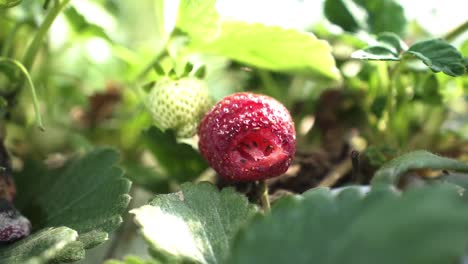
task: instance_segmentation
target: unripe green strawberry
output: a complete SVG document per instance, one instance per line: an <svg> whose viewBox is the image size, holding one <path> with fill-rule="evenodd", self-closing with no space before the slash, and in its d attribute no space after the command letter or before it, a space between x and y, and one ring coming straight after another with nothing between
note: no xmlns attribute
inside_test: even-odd
<svg viewBox="0 0 468 264"><path fill-rule="evenodd" d="M212 102L206 85L201 79L186 77L178 80L165 79L158 82L153 88L150 94L150 99L149 106L155 123L161 130L171 129L175 130L177 137L182 138L192 137L196 134L198 125L202 117L210 109Z"/></svg>

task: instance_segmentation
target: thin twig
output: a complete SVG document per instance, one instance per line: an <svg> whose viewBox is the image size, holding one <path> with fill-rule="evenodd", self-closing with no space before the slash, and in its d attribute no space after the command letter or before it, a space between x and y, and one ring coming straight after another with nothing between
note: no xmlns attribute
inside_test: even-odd
<svg viewBox="0 0 468 264"><path fill-rule="evenodd" d="M455 39L466 31L468 31L468 20L466 21L449 32L443 37L444 39L450 42L451 41Z"/></svg>
<svg viewBox="0 0 468 264"><path fill-rule="evenodd" d="M350 159L345 159L347 160L342 161L331 170L319 184L318 186L321 187L331 187L338 181L346 175L352 168L352 163Z"/></svg>
<svg viewBox="0 0 468 264"><path fill-rule="evenodd" d="M362 181L361 171L360 164L360 154L358 151L354 150L351 152L352 170L352 178L354 182L361 183Z"/></svg>
<svg viewBox="0 0 468 264"><path fill-rule="evenodd" d="M260 198L262 207L263 208L265 213L267 213L269 212L271 208L270 204L269 197L268 187L265 180L260 180L262 181L259 181L260 194Z"/></svg>

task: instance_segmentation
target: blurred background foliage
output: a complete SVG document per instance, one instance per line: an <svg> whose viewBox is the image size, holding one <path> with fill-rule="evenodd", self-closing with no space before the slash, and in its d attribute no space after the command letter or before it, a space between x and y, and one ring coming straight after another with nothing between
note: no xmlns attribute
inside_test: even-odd
<svg viewBox="0 0 468 264"><path fill-rule="evenodd" d="M119 1L115 0L74 0L54 23L32 69L46 131L41 133L34 124L34 113L29 90L23 89L7 126L7 144L19 161L28 157L43 160L49 160L100 145L113 145L122 152L122 165L135 185L152 193L166 193L177 189L180 183L209 177L211 172L192 145L194 141L178 142L171 131L162 132L155 128L145 107L145 95L139 88L159 77L153 67L156 61L163 66L171 63L182 68L186 61L206 66L206 81L213 97L217 100L228 94L245 90L268 94L282 101L292 111L298 133L299 152L325 151L330 159L339 159L344 144L361 151L367 150L371 159L380 164L388 153L396 153L416 149L426 149L468 161L468 74L456 78L439 73L435 74L416 63L408 63L396 76L393 71L396 63L350 60L351 53L373 42L375 34L388 31L395 32L408 44L435 37L450 37L449 33L467 19L460 1L427 1L423 4L410 2L353 0L303 1L243 1L219 0L216 5L221 17L278 26L311 32L331 45L339 74L335 79L292 71L275 71L250 66L223 56L210 55L205 52L180 52L186 43L171 32L176 19L178 0L164 6L162 0ZM3 56L21 59L29 42L46 14L43 1L23 0L22 4L12 9L0 10L0 51ZM395 111L389 121L385 108L388 99L389 85L397 86ZM468 57L468 39L465 33L447 40L461 51L464 57ZM8 94L9 68L0 65L0 95ZM115 253L116 245L106 245ZM195 25L200 21L185 21Z"/></svg>

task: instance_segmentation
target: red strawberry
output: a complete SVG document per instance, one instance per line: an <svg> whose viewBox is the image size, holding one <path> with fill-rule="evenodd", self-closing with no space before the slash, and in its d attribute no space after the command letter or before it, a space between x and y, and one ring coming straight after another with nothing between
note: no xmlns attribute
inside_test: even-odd
<svg viewBox="0 0 468 264"><path fill-rule="evenodd" d="M201 153L213 168L224 178L231 181L254 181L278 176L286 171L292 162L296 147L294 124L288 110L279 102L271 97L250 93L237 93L224 98L213 107L204 117L198 129L199 141L199 148Z"/></svg>

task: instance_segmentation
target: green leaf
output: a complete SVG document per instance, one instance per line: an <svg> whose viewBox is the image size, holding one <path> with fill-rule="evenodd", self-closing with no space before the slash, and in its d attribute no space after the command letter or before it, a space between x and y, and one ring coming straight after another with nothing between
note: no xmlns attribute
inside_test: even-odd
<svg viewBox="0 0 468 264"><path fill-rule="evenodd" d="M194 148L187 144L182 144L177 142L174 132L170 130L163 132L155 127L152 127L143 133L144 139L146 146L151 152L157 160L159 165L165 170L164 175L175 181L182 182L192 180L197 177L208 167L208 164ZM178 160L182 162L174 162Z"/></svg>
<svg viewBox="0 0 468 264"><path fill-rule="evenodd" d="M393 49L386 46L370 46L363 49L353 52L351 55L352 58L366 60L373 60L394 61L398 61L400 60L399 55L395 53Z"/></svg>
<svg viewBox="0 0 468 264"><path fill-rule="evenodd" d="M373 184L386 183L392 184L398 182L400 174L401 175L409 170L422 169L453 170L463 172L468 172L468 164L455 160L443 157L441 157L426 151L413 151L396 158L383 165L375 174L372 182Z"/></svg>
<svg viewBox="0 0 468 264"><path fill-rule="evenodd" d="M221 20L215 8L216 1L212 0L205 1L199 0L181 0L179 8L179 14L177 22L177 28L189 36L188 49L192 52L199 52L223 56L249 65L270 70L300 73L306 74L315 73L331 79L339 79L339 72L335 66L335 62L331 53L331 49L327 42L316 39L313 34L290 29L284 29L279 27L260 24L253 24L237 21Z"/></svg>
<svg viewBox="0 0 468 264"><path fill-rule="evenodd" d="M179 11L177 20L176 27L190 36L194 38L198 38L203 37L210 39L216 34L218 30L218 26L219 16L215 7L216 0L181 0L179 6Z"/></svg>
<svg viewBox="0 0 468 264"><path fill-rule="evenodd" d="M46 228L40 231L38 231L24 239L7 246L0 248L0 263L7 264L25 263L28 264L47 263L51 260L66 246L77 239L78 235L76 231L66 227L60 227L56 228Z"/></svg>
<svg viewBox="0 0 468 264"><path fill-rule="evenodd" d="M81 34L86 33L111 41L111 39L103 28L86 20L86 18L81 14L72 6L69 6L64 12L64 14L68 20L71 26L76 32Z"/></svg>
<svg viewBox="0 0 468 264"><path fill-rule="evenodd" d="M334 24L338 25L342 28L347 31L356 32L361 27L357 20L359 17L352 13L348 7L350 5L355 3L349 0L326 0L324 4L324 13L327 19Z"/></svg>
<svg viewBox="0 0 468 264"><path fill-rule="evenodd" d="M238 263L287 263L304 264L308 263L335 264L377 264L423 264L456 263L463 255L468 238L465 234L468 230L468 208L451 186L439 185L434 187L428 187L412 190L402 195L390 189L375 189L363 198L358 189L349 188L341 192L336 196L326 189L316 189L306 193L302 196L283 198L273 207L270 215L256 218L246 229L242 230L235 241L229 264Z"/></svg>
<svg viewBox="0 0 468 264"><path fill-rule="evenodd" d="M367 14L367 23L369 27L370 32L376 34L384 32L394 32L399 35L403 35L407 21L402 7L397 1L393 0L354 0L356 3L366 10Z"/></svg>
<svg viewBox="0 0 468 264"><path fill-rule="evenodd" d="M377 41L378 43L357 51L350 56L353 58L367 60L374 60L395 61L399 61L401 52L406 50L407 46L396 34L389 32L383 32L377 36Z"/></svg>
<svg viewBox="0 0 468 264"><path fill-rule="evenodd" d="M435 39L419 42L411 46L405 54L410 54L423 61L423 63L430 67L432 71L437 72L441 71L448 75L453 76L459 76L465 74L465 67L463 63L463 58L460 52L454 47L445 41L441 39Z"/></svg>
<svg viewBox="0 0 468 264"><path fill-rule="evenodd" d="M464 57L468 57L468 40L467 40L465 41L464 41L460 48L460 50Z"/></svg>
<svg viewBox="0 0 468 264"><path fill-rule="evenodd" d="M189 50L196 52L201 52L224 56L237 61L253 66L275 71L290 72L306 74L318 74L325 77L333 79L340 78L331 51L330 45L325 41L317 39L313 34L292 29L285 29L280 27L234 21L223 21L220 26L220 30L216 37L212 39L196 39L189 44Z"/></svg>
<svg viewBox="0 0 468 264"><path fill-rule="evenodd" d="M324 7L324 13L328 20L338 25L345 30L355 32L363 30L376 34L388 31L397 33L399 35L403 33L407 22L404 13L404 11L400 4L393 0L326 0Z"/></svg>
<svg viewBox="0 0 468 264"><path fill-rule="evenodd" d="M21 3L22 0L0 0L0 9L4 9L13 7Z"/></svg>
<svg viewBox="0 0 468 264"><path fill-rule="evenodd" d="M147 205L131 211L135 216L135 221L140 227L143 235L149 243L151 248L168 256L175 264L182 260L199 263L224 263L231 246L231 240L238 230L255 212L255 207L249 204L246 198L231 188L224 189L220 192L212 185L208 183L194 184L189 183L181 185L181 192L164 195L159 195Z"/></svg>
<svg viewBox="0 0 468 264"><path fill-rule="evenodd" d="M132 183L139 186L143 187L149 191L155 193L167 193L171 190L169 181L168 177L157 172L157 170L151 166L146 165L142 164L140 160L134 159L136 160L128 160L121 164L122 168L126 171L126 177L131 179Z"/></svg>
<svg viewBox="0 0 468 264"><path fill-rule="evenodd" d="M394 33L390 32L384 32L379 34L378 33L377 40L379 42L385 44L389 47L394 48L393 52L396 54L400 54L402 52L407 50L408 48L407 46L399 36Z"/></svg>
<svg viewBox="0 0 468 264"><path fill-rule="evenodd" d="M121 215L127 207L130 198L128 194L130 182L122 177L123 172L115 166L119 156L115 151L108 149L97 149L81 157L75 159L66 164L63 168L49 171L42 166L31 162L26 162L24 171L15 176L18 194L16 203L21 212L30 219L35 231L55 227L65 226L74 230L79 234L78 240L68 244L63 250L51 256L62 261L76 261L84 256L84 249L92 248L108 239L108 233L116 229L122 221ZM30 258L37 257L31 254Z"/></svg>

